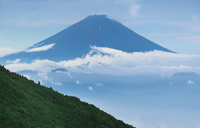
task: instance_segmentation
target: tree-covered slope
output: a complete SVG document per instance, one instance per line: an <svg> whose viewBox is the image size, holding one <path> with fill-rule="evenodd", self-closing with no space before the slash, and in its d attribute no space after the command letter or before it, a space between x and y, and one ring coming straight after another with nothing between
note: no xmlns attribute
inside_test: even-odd
<svg viewBox="0 0 200 128"><path fill-rule="evenodd" d="M6 69L2 66L0 66L0 128L33 128L37 127L42 128L134 128L127 124L126 124L119 120L117 120L112 116L100 110L93 105L83 102L81 102L78 98L61 94L49 88L40 85L40 83L37 84L33 81L26 78L15 73L13 73Z"/></svg>

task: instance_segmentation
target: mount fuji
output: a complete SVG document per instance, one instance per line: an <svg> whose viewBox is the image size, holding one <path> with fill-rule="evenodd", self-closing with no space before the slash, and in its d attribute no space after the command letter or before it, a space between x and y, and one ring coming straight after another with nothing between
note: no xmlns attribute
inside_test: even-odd
<svg viewBox="0 0 200 128"><path fill-rule="evenodd" d="M91 103L109 113L113 115L117 118L138 128L170 128L175 128L180 127L184 128L193 127L199 127L200 111L199 112L200 103L198 99L200 99L200 66L200 55L190 55L178 54L151 41L139 35L115 20L106 15L91 15L56 34L30 47L23 51L0 58L0 63L10 70L18 73L36 82L40 81L41 84L59 91L61 93L76 96L82 100Z"/></svg>
<svg viewBox="0 0 200 128"><path fill-rule="evenodd" d="M115 20L106 15L91 15L76 23L64 30L38 43L30 47L25 51L13 54L0 59L3 60L13 60L19 58L24 61L29 62L35 59L47 59L55 61L59 61L63 60L74 59L77 57L80 57L86 54L91 50L90 46L105 47L111 48L119 50L126 52L146 52L155 50L159 50L167 52L173 52L139 35Z"/></svg>

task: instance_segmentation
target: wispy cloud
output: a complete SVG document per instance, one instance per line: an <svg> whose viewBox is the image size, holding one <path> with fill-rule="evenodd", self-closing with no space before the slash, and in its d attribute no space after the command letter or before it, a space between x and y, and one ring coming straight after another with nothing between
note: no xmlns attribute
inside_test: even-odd
<svg viewBox="0 0 200 128"><path fill-rule="evenodd" d="M81 83L78 79L75 83L78 85L82 84Z"/></svg>
<svg viewBox="0 0 200 128"><path fill-rule="evenodd" d="M16 53L26 50L24 49L15 49L7 47L3 47L5 48L0 48L0 58L5 56L8 55L15 53Z"/></svg>
<svg viewBox="0 0 200 128"><path fill-rule="evenodd" d="M137 4L135 4L130 7L130 12L131 16L135 18L136 17L137 17L139 12L141 8L141 6Z"/></svg>
<svg viewBox="0 0 200 128"><path fill-rule="evenodd" d="M22 60L19 59L17 59L12 61L8 60L5 62L8 64L15 64L20 62Z"/></svg>
<svg viewBox="0 0 200 128"><path fill-rule="evenodd" d="M68 25L80 20L80 17L84 18L86 16L92 13L101 14L112 14L119 15L119 13L124 14L129 14L128 10L124 9L124 7L128 9L130 5L136 4L136 0L87 0L80 1L82 0L69 1L59 0L59 2L56 2L52 0L46 0L44 1L25 1L27 2L19 1L4 1L2 5L3 9L2 11L4 12L2 16L2 20L0 22L1 24L8 25L18 26L29 27L41 27L55 25L64 25L68 24ZM116 10L117 12L113 12L113 10ZM104 9L102 9L102 6L104 6ZM17 13L13 13L14 10ZM112 7L112 9L108 8Z"/></svg>
<svg viewBox="0 0 200 128"><path fill-rule="evenodd" d="M194 84L194 81L190 80L186 82L188 83L186 84L190 85Z"/></svg>
<svg viewBox="0 0 200 128"><path fill-rule="evenodd" d="M200 22L188 21L183 21L181 22L170 22L165 25L170 26L171 26L179 28L184 29L188 32L187 33L181 32L181 36L180 34L179 39L190 41L197 43L195 44L200 44Z"/></svg>
<svg viewBox="0 0 200 128"><path fill-rule="evenodd" d="M7 64L6 67L7 68L14 72L22 71L24 70L28 70L40 72L52 72L50 71L61 67L63 66L61 65L60 65L57 63L53 61L47 60L48 59L44 60L34 60L30 63L26 63L22 62ZM15 62L14 60L13 62Z"/></svg>
<svg viewBox="0 0 200 128"><path fill-rule="evenodd" d="M164 119L164 121L161 119L157 119L153 121L147 121L144 119L136 115L134 115L131 117L132 118L128 120L127 123L137 127L140 128L148 128L146 127L151 128L173 128L171 127L176 128L181 128L179 127L186 128L190 125L187 124L186 126L184 123L180 124L176 122L176 123L172 121L171 123L167 123ZM189 124L192 125L194 127L195 127L195 124L191 124L193 123ZM196 127L198 128L200 127ZM199 125L196 125L197 126Z"/></svg>
<svg viewBox="0 0 200 128"><path fill-rule="evenodd" d="M187 21L189 22L184 21L186 22L182 21L183 22L170 22L165 25L171 26L180 27L190 29L191 31L195 31L200 32L200 23L198 22L193 22L189 21L191 22Z"/></svg>
<svg viewBox="0 0 200 128"><path fill-rule="evenodd" d="M72 79L73 78L70 72L66 71L56 71L56 73L62 73L67 75Z"/></svg>
<svg viewBox="0 0 200 128"><path fill-rule="evenodd" d="M91 92L93 89L90 85L88 88Z"/></svg>
<svg viewBox="0 0 200 128"><path fill-rule="evenodd" d="M59 82L55 82L51 81L52 85L57 85L61 86L62 84Z"/></svg>
<svg viewBox="0 0 200 128"><path fill-rule="evenodd" d="M52 48L54 48L52 47L56 44L54 43L52 44L46 45L39 47L33 48L29 50L25 51L28 52L35 52L42 51L46 51Z"/></svg>
<svg viewBox="0 0 200 128"><path fill-rule="evenodd" d="M192 36L188 35L184 37L180 37L180 39L194 42L197 44L200 44L200 35L190 35Z"/></svg>
<svg viewBox="0 0 200 128"><path fill-rule="evenodd" d="M103 83L96 83L94 84L98 87L103 86Z"/></svg>
<svg viewBox="0 0 200 128"><path fill-rule="evenodd" d="M43 78L44 80L48 80L49 79L48 74L47 72L40 72L36 75L39 77Z"/></svg>

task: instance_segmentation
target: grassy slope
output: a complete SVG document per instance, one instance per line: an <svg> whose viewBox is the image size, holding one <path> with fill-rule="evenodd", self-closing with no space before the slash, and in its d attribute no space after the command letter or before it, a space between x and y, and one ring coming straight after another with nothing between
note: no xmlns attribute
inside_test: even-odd
<svg viewBox="0 0 200 128"><path fill-rule="evenodd" d="M81 102L78 98L70 96L63 95L53 90L35 83L28 79L15 73L12 73L4 68L5 67L0 66L0 128L29 128L33 127L33 128L37 127L46 128L74 128L72 127L79 128L134 128L131 126L126 124L121 121L116 119L110 115L100 110L96 107L85 102Z"/></svg>

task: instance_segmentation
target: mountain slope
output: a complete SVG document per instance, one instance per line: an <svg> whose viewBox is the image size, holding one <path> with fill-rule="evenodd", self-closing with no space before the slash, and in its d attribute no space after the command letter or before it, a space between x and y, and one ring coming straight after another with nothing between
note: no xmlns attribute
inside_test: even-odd
<svg viewBox="0 0 200 128"><path fill-rule="evenodd" d="M117 120L110 115L100 110L93 105L83 102L81 102L78 98L69 96L63 95L53 90L46 87L40 85L39 81L37 85L31 80L19 75L12 73L4 68L5 67L0 66L0 120L0 127L3 128L15 127L16 128L35 127L48 128L53 127L62 128L66 128L66 127L70 128L74 127L79 128L117 128L115 127L122 128L131 128L132 126L126 124L121 121Z"/></svg>
<svg viewBox="0 0 200 128"><path fill-rule="evenodd" d="M105 15L91 15L75 24L60 32L40 42L29 48L29 52L23 52L6 57L6 59L12 60L18 58L26 61L36 59L47 59L57 61L72 59L83 56L83 55L88 53L91 49L90 46L107 47L120 50L127 52L144 52L148 51L159 50L169 52L173 52L139 35L131 30L120 23L112 19ZM52 45L53 47L45 51L34 51L30 52L34 48L40 48L44 47Z"/></svg>

